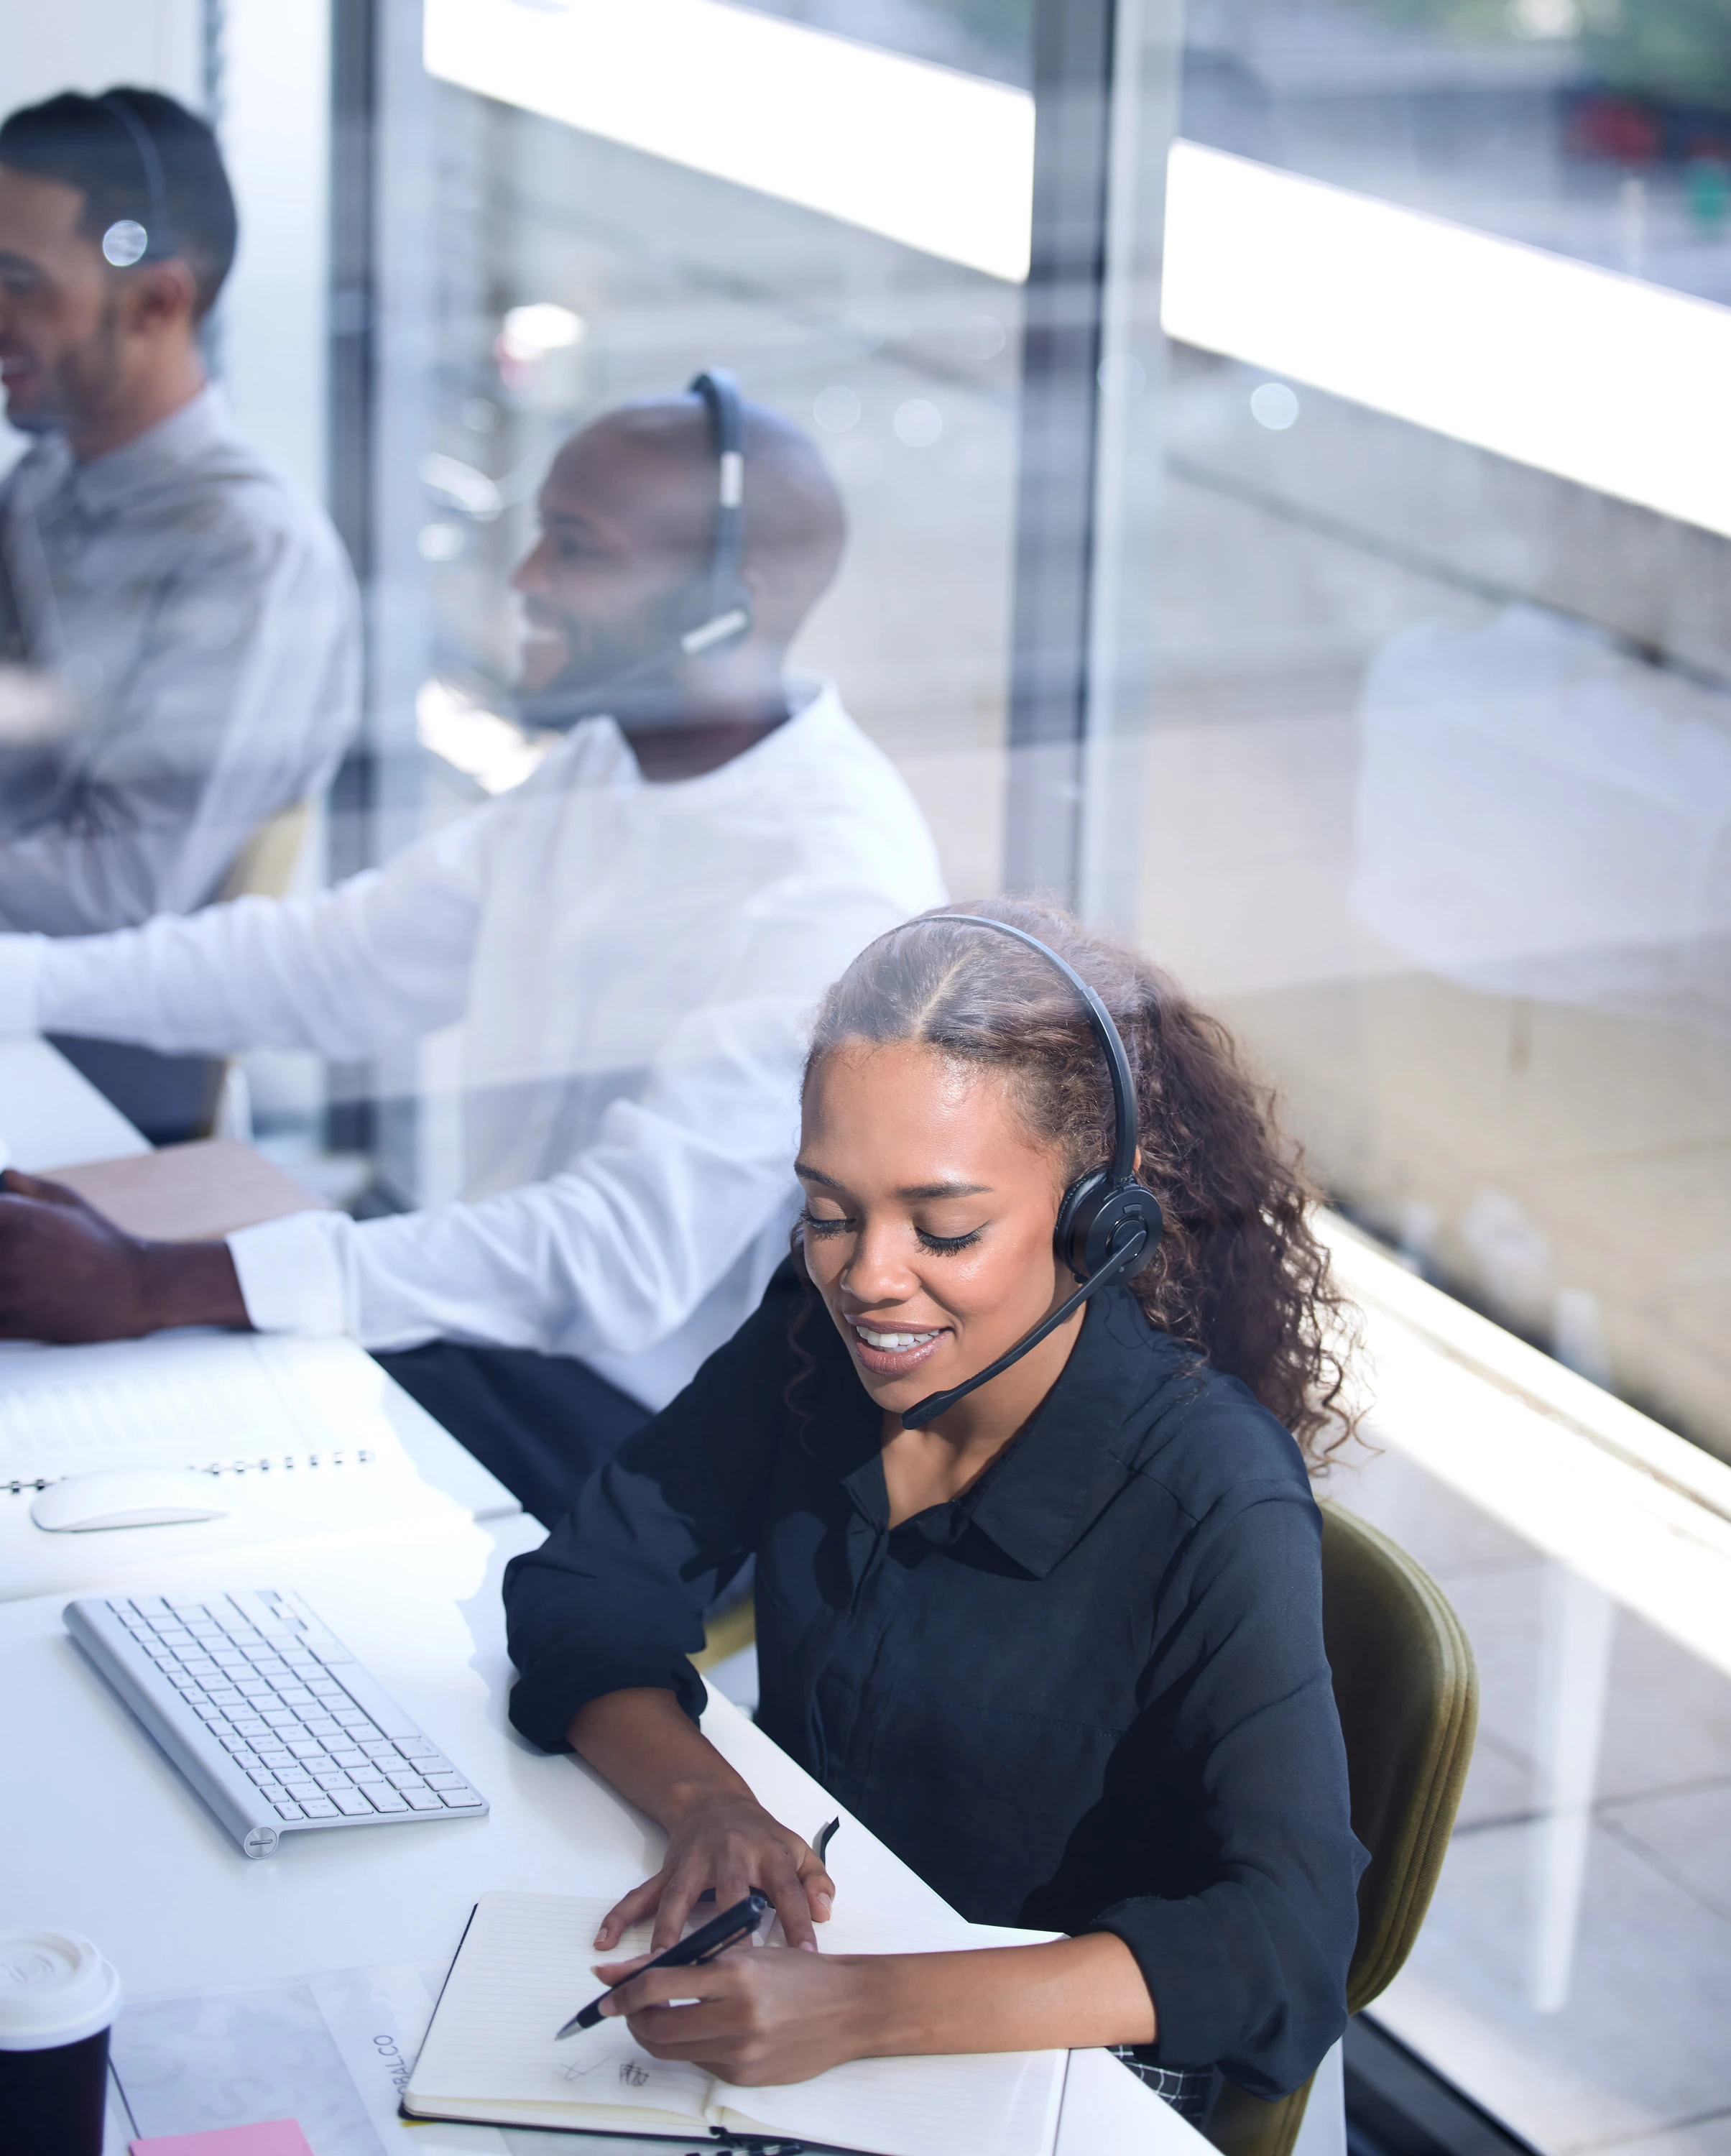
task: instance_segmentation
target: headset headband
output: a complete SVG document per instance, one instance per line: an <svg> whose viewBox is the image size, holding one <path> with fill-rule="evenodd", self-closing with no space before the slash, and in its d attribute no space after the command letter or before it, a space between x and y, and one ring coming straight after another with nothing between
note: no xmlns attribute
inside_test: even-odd
<svg viewBox="0 0 1731 2156"><path fill-rule="evenodd" d="M729 371L718 368L699 372L688 387L702 398L707 411L711 441L717 463L717 503L710 568L709 614L713 619L725 616L739 604L744 470L743 425L740 392L735 377Z"/></svg>
<svg viewBox="0 0 1731 2156"><path fill-rule="evenodd" d="M146 122L124 95L112 91L96 101L124 127L136 151L148 196L148 223L140 227L134 219L119 219L103 234L103 253L110 261L123 268L144 259L161 259L176 253L177 246L168 214L166 179L158 146Z"/></svg>
<svg viewBox="0 0 1731 2156"><path fill-rule="evenodd" d="M1108 1175L1114 1184L1127 1182L1134 1176L1139 1133L1134 1084L1126 1050L1116 1024L1097 993L1060 955L1036 937L1012 925L989 916L955 913L921 916L922 920L959 923L1010 936L1041 956L1073 986L1084 1004L1089 1023L1107 1063L1114 1100L1115 1142Z"/></svg>

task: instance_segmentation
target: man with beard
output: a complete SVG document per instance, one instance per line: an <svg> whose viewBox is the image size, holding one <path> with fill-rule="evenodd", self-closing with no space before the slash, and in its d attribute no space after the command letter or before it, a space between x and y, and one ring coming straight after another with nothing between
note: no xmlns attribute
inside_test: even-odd
<svg viewBox="0 0 1731 2156"><path fill-rule="evenodd" d="M341 544L321 512L233 438L206 377L199 334L236 251L235 207L211 129L166 95L122 86L96 98L69 93L12 114L0 127L0 367L10 424L34 439L0 494L0 927L74 936L192 910L214 897L259 826L325 785L358 718L358 606ZM210 1106L213 1066L75 1040L61 1045L152 1137L187 1136Z"/></svg>
<svg viewBox="0 0 1731 2156"><path fill-rule="evenodd" d="M464 1019L465 1199L367 1223L309 1213L199 1245L140 1243L54 1185L12 1173L0 1198L0 1333L70 1341L197 1323L356 1336L544 1522L560 1517L582 1481L738 1327L787 1248L804 1024L827 984L873 936L943 897L931 839L899 776L846 716L833 689L786 676L786 646L837 568L845 531L839 497L817 452L797 429L706 375L686 394L626 406L580 432L558 454L539 499L542 534L515 577L528 613L525 707L571 731L521 786L376 870L313 898L243 901L115 936L71 942L0 937L0 1031L54 1026L218 1053L272 1044L349 1058Z"/></svg>

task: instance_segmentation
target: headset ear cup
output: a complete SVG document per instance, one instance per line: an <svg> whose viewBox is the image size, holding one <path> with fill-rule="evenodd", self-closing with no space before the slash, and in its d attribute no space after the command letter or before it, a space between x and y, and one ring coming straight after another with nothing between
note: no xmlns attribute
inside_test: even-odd
<svg viewBox="0 0 1731 2156"><path fill-rule="evenodd" d="M1099 1168L1079 1178L1068 1187L1063 1198L1055 1225L1054 1240L1056 1255L1078 1281L1086 1278L1091 1270L1087 1255L1103 1201L1109 1196L1108 1172Z"/></svg>
<svg viewBox="0 0 1731 2156"><path fill-rule="evenodd" d="M1112 1186L1104 1168L1078 1179L1065 1194L1056 1224L1055 1240L1058 1257L1080 1281L1106 1265L1129 1229L1140 1228L1147 1236L1134 1271L1139 1272L1153 1257L1163 1228L1162 1211L1154 1194L1134 1180Z"/></svg>

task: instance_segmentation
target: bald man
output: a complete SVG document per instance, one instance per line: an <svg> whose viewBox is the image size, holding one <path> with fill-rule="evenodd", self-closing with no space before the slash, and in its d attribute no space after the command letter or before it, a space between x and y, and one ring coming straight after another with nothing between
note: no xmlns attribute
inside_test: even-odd
<svg viewBox="0 0 1731 2156"><path fill-rule="evenodd" d="M540 497L540 537L515 575L529 622L523 680L527 708L570 731L523 785L376 870L308 899L252 899L100 937L0 937L0 1032L54 1029L215 1055L279 1045L351 1059L464 1020L464 1199L367 1223L314 1212L197 1245L140 1242L56 1186L9 1173L0 1201L0 1335L61 1341L127 1337L188 1323L356 1337L545 1522L561 1517L583 1480L743 1321L787 1246L803 1024L822 990L872 937L943 897L931 837L898 773L846 716L833 689L786 676L786 645L838 567L845 531L839 500L814 447L774 413L744 407L741 564L750 629L709 641L719 467L709 410L693 394L627 406L577 434L558 455Z"/></svg>

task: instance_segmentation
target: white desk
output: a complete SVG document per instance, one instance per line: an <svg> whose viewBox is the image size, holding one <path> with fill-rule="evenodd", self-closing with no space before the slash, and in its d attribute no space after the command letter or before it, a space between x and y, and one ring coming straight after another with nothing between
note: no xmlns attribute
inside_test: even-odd
<svg viewBox="0 0 1731 2156"><path fill-rule="evenodd" d="M90 1161L124 1157L149 1151L148 1142L128 1120L43 1039L17 1037L0 1040L0 1140L8 1150L3 1164L35 1173Z"/></svg>
<svg viewBox="0 0 1731 2156"><path fill-rule="evenodd" d="M56 1923L94 1937L118 1967L130 1998L180 1996L227 1985L387 1963L448 1962L475 1897L489 1889L617 1893L659 1862L660 1835L571 1758L539 1755L510 1731L499 1574L508 1556L539 1543L540 1528L521 1517L356 1557L297 1551L269 1564L239 1559L180 1563L156 1580L156 1592L269 1585L296 1587L490 1800L488 1819L332 1832L286 1843L274 1860L246 1861L64 1635L57 1597L0 1607L0 1712L10 1764L0 1784L0 1845L8 1852L0 1889L0 1924ZM1201 2138L1104 2052L1073 2057L1059 2142L1060 2156L1201 2156ZM834 1809L832 1800L725 1701L714 1697L705 1728L770 1808L810 1835ZM846 1818L831 1856L840 1890L889 1917L949 1915L939 1898L858 1823ZM415 2126L404 2153L499 2148L489 2130ZM546 2142L523 2135L513 2146L540 2154Z"/></svg>

